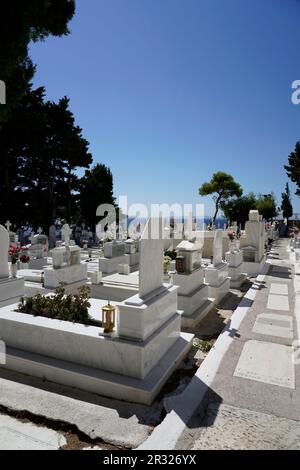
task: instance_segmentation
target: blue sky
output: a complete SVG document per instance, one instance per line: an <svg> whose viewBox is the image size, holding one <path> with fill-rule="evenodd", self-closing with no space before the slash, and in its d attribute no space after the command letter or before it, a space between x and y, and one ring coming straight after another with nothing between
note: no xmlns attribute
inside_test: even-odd
<svg viewBox="0 0 300 470"><path fill-rule="evenodd" d="M212 176L213 172L221 170L231 173L247 192L276 193L279 202L287 179L283 167L297 140L300 140L300 107L291 103L291 83L300 77L300 0L77 0L76 14L70 25L71 33L68 37L48 39L31 47L31 55L38 68L33 85L46 87L48 99L57 100L66 94L70 98L71 108L90 145L94 160L107 164L113 172L115 196L126 194L130 203L205 203L206 216L212 213L212 204L209 198L201 199L198 195L198 187ZM294 209L300 213L300 198L293 196Z"/></svg>

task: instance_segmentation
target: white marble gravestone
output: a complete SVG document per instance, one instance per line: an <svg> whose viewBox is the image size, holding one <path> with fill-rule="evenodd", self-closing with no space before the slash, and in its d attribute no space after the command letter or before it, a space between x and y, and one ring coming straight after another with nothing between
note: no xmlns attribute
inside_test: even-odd
<svg viewBox="0 0 300 470"><path fill-rule="evenodd" d="M164 247L164 243L162 235L162 218L150 218L148 221L142 234L140 242L140 265L139 288L139 294L140 298L144 298L157 289L161 288L163 284L163 269Z"/></svg>
<svg viewBox="0 0 300 470"><path fill-rule="evenodd" d="M260 215L257 210L253 210L249 212L249 219L246 223L245 228L246 234L246 238L245 243L242 249L243 253L243 271L250 275L257 275L261 270L265 262L265 227Z"/></svg>
<svg viewBox="0 0 300 470"><path fill-rule="evenodd" d="M223 230L219 229L217 231L216 229L213 245L213 266L215 267L222 263L222 254L223 234Z"/></svg>
<svg viewBox="0 0 300 470"><path fill-rule="evenodd" d="M235 250L230 249L225 255L226 262L228 263L228 271L230 279L230 287L234 289L239 289L244 282L247 278L247 274L242 272L243 268L243 252L239 249L235 247Z"/></svg>
<svg viewBox="0 0 300 470"><path fill-rule="evenodd" d="M133 270L138 269L139 263L139 241L137 240L132 239L128 239L124 241L125 245L125 255L128 260L128 264Z"/></svg>
<svg viewBox="0 0 300 470"><path fill-rule="evenodd" d="M216 304L228 293L230 286L230 280L228 272L228 264L222 261L222 248L223 230L219 229L215 231L213 247L213 263L205 269L205 281L209 287L209 297L215 299Z"/></svg>
<svg viewBox="0 0 300 470"><path fill-rule="evenodd" d="M70 245L70 239L72 232L71 228L70 228L69 224L64 224L62 227L61 231L61 235L62 239L65 243L66 245Z"/></svg>
<svg viewBox="0 0 300 470"><path fill-rule="evenodd" d="M193 327L202 320L207 315L214 305L212 300L208 299L208 287L204 282L204 267L202 264L202 245L198 239L194 243L187 240L182 241L177 247L177 256L184 257L185 272L173 273L173 284L179 286L178 293L178 303L179 309L183 311L182 318L182 325L185 327Z"/></svg>
<svg viewBox="0 0 300 470"><path fill-rule="evenodd" d="M112 274L117 272L120 264L128 264L129 259L128 256L125 256L125 243L120 241L115 240L111 242L106 242L103 249L104 255L99 258L99 271L105 274Z"/></svg>
<svg viewBox="0 0 300 470"><path fill-rule="evenodd" d="M129 342L135 342L139 345L140 353L144 359L142 368L150 361L159 366L159 361L163 360L174 349L175 345L178 350L175 354L178 358L181 354L182 350L190 347L193 334L186 337L184 333L180 333L181 315L177 307L177 291L178 287L163 283L163 259L164 255L163 248L162 221L161 217L149 219L142 234L140 245L139 293L118 304L117 329L117 334L120 339L125 339ZM148 344L151 344L151 354L144 356L144 351ZM168 368L174 359L167 359ZM165 382L164 373L161 377Z"/></svg>
<svg viewBox="0 0 300 470"><path fill-rule="evenodd" d="M7 230L0 224L0 307L12 304L18 302L20 298L24 295L24 279L11 278L9 277L8 260L9 238L9 234Z"/></svg>

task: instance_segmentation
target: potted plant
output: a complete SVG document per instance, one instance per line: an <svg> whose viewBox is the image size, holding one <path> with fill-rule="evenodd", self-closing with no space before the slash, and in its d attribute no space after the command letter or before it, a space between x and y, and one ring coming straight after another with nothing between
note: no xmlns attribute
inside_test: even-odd
<svg viewBox="0 0 300 470"><path fill-rule="evenodd" d="M19 254L20 252L18 247L14 245L10 245L8 254L11 262L10 271L11 269L11 276L15 278L17 277L17 263L19 259Z"/></svg>

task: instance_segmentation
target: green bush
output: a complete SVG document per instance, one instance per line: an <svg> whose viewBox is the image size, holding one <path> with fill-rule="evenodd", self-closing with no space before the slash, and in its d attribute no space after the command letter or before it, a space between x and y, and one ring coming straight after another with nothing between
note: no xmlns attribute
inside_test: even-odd
<svg viewBox="0 0 300 470"><path fill-rule="evenodd" d="M175 260L177 256L177 252L174 250L170 251L172 250L168 251L166 251L165 254L165 256L167 256L171 258L171 260Z"/></svg>
<svg viewBox="0 0 300 470"><path fill-rule="evenodd" d="M32 297L22 297L17 309L18 312L28 314L35 316L40 316L48 318L61 320L88 325L100 324L91 318L88 312L88 308L90 307L89 298L90 289L86 285L78 289L78 294L70 294L66 295L64 287L58 287L55 291L54 295L46 297L39 294Z"/></svg>

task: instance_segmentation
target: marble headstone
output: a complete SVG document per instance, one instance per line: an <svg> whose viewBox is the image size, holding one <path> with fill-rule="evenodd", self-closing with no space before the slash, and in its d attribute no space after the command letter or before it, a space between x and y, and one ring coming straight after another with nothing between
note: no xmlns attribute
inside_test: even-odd
<svg viewBox="0 0 300 470"><path fill-rule="evenodd" d="M222 263L222 254L223 236L223 232L221 229L217 229L215 233L214 241L213 246L213 263L214 267L220 265L218 264Z"/></svg>
<svg viewBox="0 0 300 470"><path fill-rule="evenodd" d="M9 238L9 236L8 231L1 224L0 227L0 279L3 278L9 278L8 261Z"/></svg>
<svg viewBox="0 0 300 470"><path fill-rule="evenodd" d="M61 232L62 240L66 243L64 244L69 245L70 243L70 239L72 232L71 228L70 228L69 224L64 224L62 227Z"/></svg>
<svg viewBox="0 0 300 470"><path fill-rule="evenodd" d="M253 221L258 222L260 221L260 217L259 212L258 210L250 210L249 213L249 221Z"/></svg>
<svg viewBox="0 0 300 470"><path fill-rule="evenodd" d="M143 298L163 286L163 269L164 247L164 243L162 235L162 219L161 218L150 218L147 223L141 237L140 246L140 259L139 282L139 297Z"/></svg>

